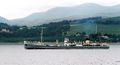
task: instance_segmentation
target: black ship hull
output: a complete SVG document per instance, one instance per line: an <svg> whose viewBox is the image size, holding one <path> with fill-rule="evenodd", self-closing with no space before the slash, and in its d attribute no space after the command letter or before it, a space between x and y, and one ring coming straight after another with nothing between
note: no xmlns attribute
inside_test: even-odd
<svg viewBox="0 0 120 65"><path fill-rule="evenodd" d="M109 49L109 46L45 46L39 45L29 44L25 44L25 49Z"/></svg>

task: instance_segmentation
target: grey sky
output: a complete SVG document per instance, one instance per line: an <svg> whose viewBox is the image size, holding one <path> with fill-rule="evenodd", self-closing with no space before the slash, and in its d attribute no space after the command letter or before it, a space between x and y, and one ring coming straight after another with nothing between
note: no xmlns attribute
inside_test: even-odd
<svg viewBox="0 0 120 65"><path fill-rule="evenodd" d="M51 8L55 7L68 6L74 6L86 3L94 3L102 5L109 6L120 4L120 0L0 0L0 9L1 7L0 12L0 16L4 17L8 19L12 19L24 17L36 12L39 12L46 11Z"/></svg>

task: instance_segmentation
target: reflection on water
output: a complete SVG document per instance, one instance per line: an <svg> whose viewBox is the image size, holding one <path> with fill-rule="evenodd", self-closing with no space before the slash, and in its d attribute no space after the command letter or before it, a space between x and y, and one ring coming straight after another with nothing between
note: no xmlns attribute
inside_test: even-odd
<svg viewBox="0 0 120 65"><path fill-rule="evenodd" d="M24 49L23 45L0 45L0 65L120 65L120 55L119 50L120 52L120 46L118 45L112 45L109 50L105 49L77 49L78 50L74 49L70 50L71 49L67 50L40 50L41 49L33 50L28 50Z"/></svg>

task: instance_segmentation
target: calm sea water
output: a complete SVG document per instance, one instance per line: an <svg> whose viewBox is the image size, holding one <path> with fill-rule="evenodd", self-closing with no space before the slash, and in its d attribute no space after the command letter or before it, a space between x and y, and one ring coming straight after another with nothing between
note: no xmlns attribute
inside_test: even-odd
<svg viewBox="0 0 120 65"><path fill-rule="evenodd" d="M0 45L0 65L120 65L120 45L111 45L110 49L93 49L95 50L91 49L79 49L75 50L77 49L67 50L39 50L41 49L33 50L28 50L24 49L24 46L22 45Z"/></svg>

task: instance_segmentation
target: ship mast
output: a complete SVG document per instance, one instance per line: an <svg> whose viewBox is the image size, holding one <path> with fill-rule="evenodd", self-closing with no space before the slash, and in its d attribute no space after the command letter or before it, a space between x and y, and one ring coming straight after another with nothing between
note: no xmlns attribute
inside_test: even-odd
<svg viewBox="0 0 120 65"><path fill-rule="evenodd" d="M98 30L97 32L98 28L97 23L96 25L96 29L95 33L97 34Z"/></svg>
<svg viewBox="0 0 120 65"><path fill-rule="evenodd" d="M43 34L43 26L41 29L41 44L42 42L43 36L42 38Z"/></svg>

